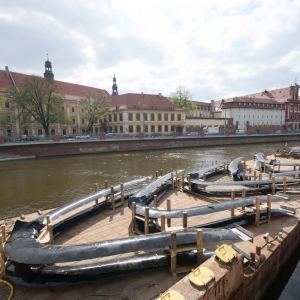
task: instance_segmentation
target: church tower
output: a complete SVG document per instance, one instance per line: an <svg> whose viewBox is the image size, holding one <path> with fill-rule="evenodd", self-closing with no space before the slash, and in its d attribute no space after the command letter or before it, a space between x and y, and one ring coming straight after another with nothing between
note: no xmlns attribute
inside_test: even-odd
<svg viewBox="0 0 300 300"><path fill-rule="evenodd" d="M47 54L47 61L45 63L45 69L44 78L45 78L49 79L54 80L54 74L52 72L52 65L50 61L49 62L49 58Z"/></svg>
<svg viewBox="0 0 300 300"><path fill-rule="evenodd" d="M112 96L114 96L118 95L118 88L116 82L115 73L114 75L112 89Z"/></svg>

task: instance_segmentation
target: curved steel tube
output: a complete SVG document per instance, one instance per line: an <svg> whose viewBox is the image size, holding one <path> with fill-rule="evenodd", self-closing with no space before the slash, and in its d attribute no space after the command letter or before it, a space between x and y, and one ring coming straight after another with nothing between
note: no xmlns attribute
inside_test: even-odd
<svg viewBox="0 0 300 300"><path fill-rule="evenodd" d="M111 188L106 189L102 190L99 192L94 194L87 197L73 202L58 208L46 214L50 216L50 221L52 221L76 209L80 207L96 200L100 198L111 194ZM141 183L147 180L148 178L149 177L144 177L142 178L127 182L123 184L124 188L127 188L136 184ZM120 184L115 186L114 187L114 191L116 192L120 191ZM46 217L44 217L43 222L44 225L46 225Z"/></svg>

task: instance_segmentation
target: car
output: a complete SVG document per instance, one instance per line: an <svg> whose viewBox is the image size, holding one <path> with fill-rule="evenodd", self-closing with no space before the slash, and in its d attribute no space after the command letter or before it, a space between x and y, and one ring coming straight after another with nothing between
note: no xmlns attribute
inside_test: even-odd
<svg viewBox="0 0 300 300"><path fill-rule="evenodd" d="M131 135L127 133L123 133L122 135L121 133L121 138L130 138L131 136Z"/></svg>
<svg viewBox="0 0 300 300"><path fill-rule="evenodd" d="M4 142L14 142L14 138L10 136L4 136Z"/></svg>
<svg viewBox="0 0 300 300"><path fill-rule="evenodd" d="M106 136L106 138L117 138L117 134L113 133L107 133Z"/></svg>
<svg viewBox="0 0 300 300"><path fill-rule="evenodd" d="M25 136L25 138L21 140L26 141L36 141L40 139L36 136L34 135L30 135L32 136Z"/></svg>
<svg viewBox="0 0 300 300"><path fill-rule="evenodd" d="M186 135L190 136L197 136L198 134L198 132L191 132Z"/></svg>
<svg viewBox="0 0 300 300"><path fill-rule="evenodd" d="M89 139L90 137L90 135L88 134L86 135L78 135L77 134L76 139Z"/></svg>
<svg viewBox="0 0 300 300"><path fill-rule="evenodd" d="M159 132L153 132L155 133L151 133L150 137L160 137L163 135Z"/></svg>

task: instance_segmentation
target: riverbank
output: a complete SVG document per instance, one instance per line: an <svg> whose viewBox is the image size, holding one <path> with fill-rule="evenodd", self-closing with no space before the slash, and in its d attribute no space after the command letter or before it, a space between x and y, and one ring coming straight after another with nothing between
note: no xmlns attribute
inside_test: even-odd
<svg viewBox="0 0 300 300"><path fill-rule="evenodd" d="M186 148L210 146L211 147L231 145L236 145L255 144L280 142L284 143L300 140L299 134L292 133L290 134L273 134L247 135L221 136L211 135L213 136L179 137L149 138L137 138L101 140L102 139L88 140L74 140L50 141L23 143L9 143L0 145L0 153L9 153L16 156L23 157L49 157L71 155L93 154L106 153L118 153L136 151L142 151Z"/></svg>
<svg viewBox="0 0 300 300"><path fill-rule="evenodd" d="M10 153L2 151L0 151L0 162L4 162L20 160L35 159L35 156L23 156L17 155Z"/></svg>

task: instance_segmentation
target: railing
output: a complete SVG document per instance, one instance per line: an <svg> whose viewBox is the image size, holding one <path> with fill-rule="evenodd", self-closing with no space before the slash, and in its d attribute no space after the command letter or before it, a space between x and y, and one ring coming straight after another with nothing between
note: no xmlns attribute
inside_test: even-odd
<svg viewBox="0 0 300 300"><path fill-rule="evenodd" d="M46 142L53 141L53 135L15 135L13 136L4 136L4 143L17 142L21 143L32 142ZM100 134L74 134L60 135L60 141L68 141L91 140L100 140ZM139 139L139 134L129 133L105 133L105 139ZM178 137L191 138L195 138L219 136L224 136L224 132L214 133L208 133L203 136L197 132L193 132L187 133L177 132L176 135ZM166 138L173 138L171 133L166 133L154 132L150 133L146 132L148 133L144 133L144 138L147 139L157 138L161 139ZM248 136L249 134L247 132L243 133L237 133L234 131L229 131L228 134L230 136ZM268 133L262 130L260 131L251 131L250 135L265 135ZM275 130L267 135L277 135L284 133L280 130ZM300 134L300 130L285 131L287 132L284 134L294 134L296 133Z"/></svg>

